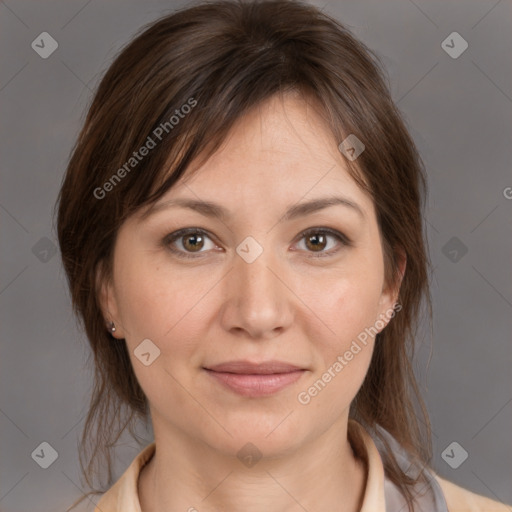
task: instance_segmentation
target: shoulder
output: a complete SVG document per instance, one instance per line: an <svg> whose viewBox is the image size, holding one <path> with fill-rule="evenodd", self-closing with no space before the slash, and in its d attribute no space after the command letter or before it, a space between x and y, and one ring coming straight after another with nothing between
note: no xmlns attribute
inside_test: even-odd
<svg viewBox="0 0 512 512"><path fill-rule="evenodd" d="M122 475L109 490L104 493L97 504L93 512L140 512L141 509L138 491L138 482L139 476L143 467L153 456L156 450L155 441L147 446L134 458L129 466Z"/></svg>
<svg viewBox="0 0 512 512"><path fill-rule="evenodd" d="M507 505L470 491L449 481L442 478L438 475L434 474L435 478L439 484L443 492L447 504L448 512L512 512L512 506Z"/></svg>
<svg viewBox="0 0 512 512"><path fill-rule="evenodd" d="M439 476L432 467L428 466L419 470L424 472L429 485L425 486L423 481L417 483L413 488L413 493L416 497L416 503L415 510L421 511L456 512L512 512L512 506L501 502L475 493ZM383 463L386 452L381 438L375 435L376 431L368 431L356 421L350 419L349 424L353 432L359 433L364 439L370 465L369 479L366 493L372 495L372 506L360 510L374 512L375 510L404 511L408 509L407 504L400 490L388 477L384 469ZM418 467L412 460L410 454L384 429L377 424L377 428L391 447L398 464L404 473L414 479L418 478ZM374 507L375 503L379 503L380 508ZM357 452L355 443L352 448ZM423 490L429 487L428 493ZM385 500L386 506L381 506ZM375 489L371 491L372 484Z"/></svg>

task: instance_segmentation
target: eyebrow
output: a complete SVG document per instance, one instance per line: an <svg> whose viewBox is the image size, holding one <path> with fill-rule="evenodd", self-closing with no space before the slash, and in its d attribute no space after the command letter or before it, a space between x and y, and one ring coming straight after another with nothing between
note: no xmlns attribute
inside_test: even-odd
<svg viewBox="0 0 512 512"><path fill-rule="evenodd" d="M142 215L140 219L144 220L160 211L173 207L180 207L193 210L205 216L224 220L228 220L234 216L224 207L213 202L182 198L178 198L155 204ZM280 222L293 220L300 217L332 206L339 205L345 206L356 212L364 219L365 215L362 209L358 204L347 198L337 196L314 199L310 201L291 205L280 220Z"/></svg>

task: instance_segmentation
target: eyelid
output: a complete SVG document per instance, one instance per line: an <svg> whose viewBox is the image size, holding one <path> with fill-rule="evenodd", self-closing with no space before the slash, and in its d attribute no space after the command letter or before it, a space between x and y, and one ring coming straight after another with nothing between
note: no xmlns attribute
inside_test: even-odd
<svg viewBox="0 0 512 512"><path fill-rule="evenodd" d="M165 236L162 241L162 245L180 258L191 259L199 258L210 251L202 251L195 253L188 253L172 247L173 243L183 237L190 234L199 234L207 237L214 242L216 238L207 231L201 228L189 227L191 228L183 228L173 232ZM344 246L349 247L353 246L352 240L342 232L331 228L319 226L313 226L304 230L294 238L294 244L299 242L306 236L310 234L321 234L331 236L335 238ZM338 249L327 251L321 251L317 253L308 251L311 255L307 257L315 258L326 257L337 254L342 249Z"/></svg>
<svg viewBox="0 0 512 512"><path fill-rule="evenodd" d="M301 232L295 239L295 240L299 241L305 236L311 233L320 233L330 235L336 238L340 239L341 242L348 246L352 246L352 240L342 232L336 229L328 228L329 227L313 226L315 227L308 228Z"/></svg>
<svg viewBox="0 0 512 512"><path fill-rule="evenodd" d="M201 228L196 228L192 227L190 228L183 228L173 232L165 236L162 241L162 245L173 253L182 258L189 258L189 259L202 257L200 256L206 253L204 252L194 253L190 253L184 252L173 247L172 245L174 242L187 235L195 234L199 234L207 237L213 240L214 238L209 232Z"/></svg>

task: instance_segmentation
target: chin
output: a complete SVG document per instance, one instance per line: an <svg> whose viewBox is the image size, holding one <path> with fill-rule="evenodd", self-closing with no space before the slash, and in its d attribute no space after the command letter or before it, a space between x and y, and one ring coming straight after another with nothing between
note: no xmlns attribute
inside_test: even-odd
<svg viewBox="0 0 512 512"><path fill-rule="evenodd" d="M302 430L307 426L303 421L300 427L291 419L294 415L293 408L281 408L279 414L259 411L253 411L242 416L240 412L235 415L223 416L227 419L221 423L231 436L222 428L215 429L219 434L213 440L210 436L213 430L204 433L210 438L208 444L213 445L217 449L231 455L238 454L240 450L250 451L251 447L246 445L253 445L263 454L267 457L277 457L295 449L301 444L301 439L306 438L306 433Z"/></svg>

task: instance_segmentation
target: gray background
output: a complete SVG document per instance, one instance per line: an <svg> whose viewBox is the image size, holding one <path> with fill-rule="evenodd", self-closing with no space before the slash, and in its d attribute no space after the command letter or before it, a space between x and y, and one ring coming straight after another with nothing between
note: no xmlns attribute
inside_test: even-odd
<svg viewBox="0 0 512 512"><path fill-rule="evenodd" d="M444 477L475 492L512 504L512 460L511 311L512 305L510 200L512 131L511 42L512 7L510 1L381 1L353 1L312 2L334 15L381 56L389 74L392 92L422 153L428 170L430 191L426 224L435 275L432 282L434 306L434 334L421 339L415 364L434 427L434 468ZM143 1L31 1L9 0L0 2L1 44L1 168L0 219L2 231L0 287L2 355L1 359L0 424L1 438L0 511L62 511L81 493L76 441L82 428L92 376L85 364L88 354L85 337L75 326L58 250L51 219L52 209L71 149L96 85L119 48L144 24L187 2ZM40 468L30 456L43 440L53 445L60 457L47 469ZM30 46L44 30L59 42L57 51L44 60ZM440 454L455 440L470 454L458 469L452 469ZM470 44L467 50L455 60L440 45L455 30ZM140 449L127 438L118 451L117 476L121 474Z"/></svg>

